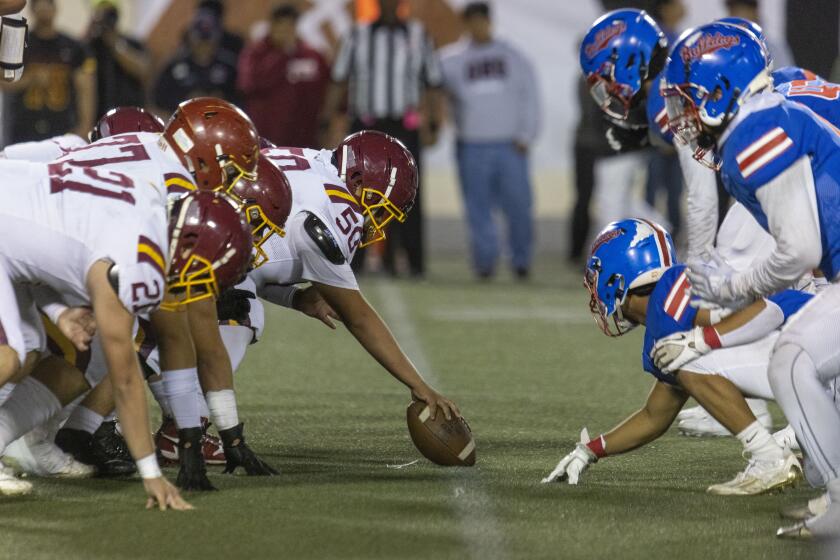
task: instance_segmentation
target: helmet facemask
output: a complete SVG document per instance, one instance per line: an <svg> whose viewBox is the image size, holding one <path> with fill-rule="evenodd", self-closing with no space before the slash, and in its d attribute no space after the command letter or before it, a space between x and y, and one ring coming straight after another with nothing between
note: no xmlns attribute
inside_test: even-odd
<svg viewBox="0 0 840 560"><path fill-rule="evenodd" d="M390 222L395 219L402 224L406 218L406 213L391 202L389 196L396 182L397 169L392 167L389 184L384 193L376 189L368 187L361 187L360 204L365 221L365 234L359 246L363 248L386 239L385 229Z"/></svg>
<svg viewBox="0 0 840 560"><path fill-rule="evenodd" d="M622 306L627 294L624 277L619 274L613 274L604 286L608 296L608 301L603 301L599 295L599 278L602 270L600 261L597 257L593 257L586 269L584 277L584 285L590 293L590 300L589 307L597 326L608 336L613 337L621 336L638 326L623 316Z"/></svg>
<svg viewBox="0 0 840 560"><path fill-rule="evenodd" d="M167 311L176 311L186 305L206 299L218 297L218 284L212 263L197 255L190 255L176 277L171 276L167 284L167 296L160 307Z"/></svg>
<svg viewBox="0 0 840 560"><path fill-rule="evenodd" d="M675 138L680 144L688 146L693 150L693 158L704 165L716 171L720 169L720 162L714 155L712 151L715 143L709 128L722 125L724 117L713 118L709 117L706 108L707 102L719 100L720 93L719 87L711 94L702 88L691 84L663 86L662 92L668 116L668 126ZM697 95L690 95L692 90L696 91ZM699 106L695 99L701 100Z"/></svg>
<svg viewBox="0 0 840 560"><path fill-rule="evenodd" d="M636 93L631 86L616 81L614 76L615 68L613 61L606 61L598 71L590 74L587 78L590 94L602 111L609 116L618 120L628 120L633 99Z"/></svg>
<svg viewBox="0 0 840 560"><path fill-rule="evenodd" d="M264 265L268 260L268 256L262 247L275 233L281 237L285 237L286 233L284 229L277 226L267 218L261 207L253 200L242 201L242 209L250 226L253 239L253 244L254 254L251 265L252 270Z"/></svg>

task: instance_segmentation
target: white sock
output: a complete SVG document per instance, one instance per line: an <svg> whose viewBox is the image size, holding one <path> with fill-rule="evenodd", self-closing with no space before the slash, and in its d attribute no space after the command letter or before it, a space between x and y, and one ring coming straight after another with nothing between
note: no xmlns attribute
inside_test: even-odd
<svg viewBox="0 0 840 560"><path fill-rule="evenodd" d="M199 401L200 387L198 377L197 368L163 371L162 375L166 398L179 429L200 427L200 410Z"/></svg>
<svg viewBox="0 0 840 560"><path fill-rule="evenodd" d="M754 415L758 416L768 412L768 405L766 400L760 399L745 399L749 407Z"/></svg>
<svg viewBox="0 0 840 560"><path fill-rule="evenodd" d="M31 377L26 377L17 387L13 398L7 400L0 408L0 453L12 442L61 412L62 408L58 399L45 385Z"/></svg>
<svg viewBox="0 0 840 560"><path fill-rule="evenodd" d="M18 385L12 382L8 382L1 386L0 387L0 406L6 401L14 389Z"/></svg>
<svg viewBox="0 0 840 560"><path fill-rule="evenodd" d="M165 393L163 379L160 378L154 381L150 381L148 385L155 399L160 407L164 417L172 418L173 414Z"/></svg>
<svg viewBox="0 0 840 560"><path fill-rule="evenodd" d="M761 461L774 461L782 459L784 456L783 448L779 445L766 428L763 427L757 419L742 431L736 435L737 439L743 444L744 450L751 454L753 459Z"/></svg>
<svg viewBox="0 0 840 560"><path fill-rule="evenodd" d="M208 391L205 396L211 417L218 430L224 430L234 427L239 424L238 413L236 402L235 393L232 389L217 391Z"/></svg>
<svg viewBox="0 0 840 560"><path fill-rule="evenodd" d="M97 430L104 421L104 417L96 412L84 406L78 405L68 418L63 427L71 429L80 430L92 434Z"/></svg>

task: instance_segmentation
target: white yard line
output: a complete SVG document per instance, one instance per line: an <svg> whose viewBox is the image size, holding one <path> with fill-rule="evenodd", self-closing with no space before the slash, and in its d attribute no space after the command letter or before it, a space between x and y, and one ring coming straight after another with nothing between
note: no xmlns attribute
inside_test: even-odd
<svg viewBox="0 0 840 560"><path fill-rule="evenodd" d="M464 469L458 476L452 479L452 501L458 518L459 530L470 557L479 560L491 560L508 558L501 526L493 512L494 507L492 499L482 488L479 471L472 469ZM435 387L444 390L428 359L416 330L414 322L401 294L399 286L392 282L382 281L371 285L381 304L380 310L403 349L427 381Z"/></svg>

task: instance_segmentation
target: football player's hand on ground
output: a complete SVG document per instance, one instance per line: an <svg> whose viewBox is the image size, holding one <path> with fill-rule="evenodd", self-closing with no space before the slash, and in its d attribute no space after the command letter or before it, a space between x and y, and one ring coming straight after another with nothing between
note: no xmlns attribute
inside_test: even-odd
<svg viewBox="0 0 840 560"><path fill-rule="evenodd" d="M181 497L179 491L165 477L161 476L156 478L143 479L144 487L148 497L146 505L146 509L152 509L157 505L158 509L162 511L167 509L180 510L190 510L194 508Z"/></svg>
<svg viewBox="0 0 840 560"><path fill-rule="evenodd" d="M244 323L248 320L251 309L251 305L250 300L257 298L252 292L235 288L231 288L222 292L216 300L217 313L219 321L228 321L232 320L240 323Z"/></svg>
<svg viewBox="0 0 840 560"><path fill-rule="evenodd" d="M651 352L651 357L656 367L668 374L678 371L681 367L710 352L712 348L704 339L702 327L696 327L691 330L672 334L657 341Z"/></svg>
<svg viewBox="0 0 840 560"><path fill-rule="evenodd" d="M587 429L583 428L581 432L581 440L572 452L563 457L551 473L540 481L544 484L566 479L570 485L577 485L581 475L589 466L597 461L597 457L586 445L590 440Z"/></svg>
<svg viewBox="0 0 840 560"><path fill-rule="evenodd" d="M702 258L693 259L689 261L686 273L691 283L690 292L692 297L691 306L707 309L713 309L719 307L724 307L732 309L740 309L751 303L747 299L738 296L733 292L732 281L735 271L717 252L711 251Z"/></svg>
<svg viewBox="0 0 840 560"><path fill-rule="evenodd" d="M416 400L424 402L429 407L430 417L434 420L438 412L442 412L447 420L457 417L461 417L460 411L455 403L437 392L426 384L425 386L412 390L412 397Z"/></svg>
<svg viewBox="0 0 840 560"><path fill-rule="evenodd" d="M57 326L61 332L74 346L78 351L85 351L89 349L90 342L96 331L95 321L93 312L90 308L84 307L70 307L63 311L58 318Z"/></svg>
<svg viewBox="0 0 840 560"><path fill-rule="evenodd" d="M294 304L294 308L308 316L319 320L332 329L337 329L333 320L342 320L339 316L327 302L323 298L316 288L311 286L298 291L295 295Z"/></svg>

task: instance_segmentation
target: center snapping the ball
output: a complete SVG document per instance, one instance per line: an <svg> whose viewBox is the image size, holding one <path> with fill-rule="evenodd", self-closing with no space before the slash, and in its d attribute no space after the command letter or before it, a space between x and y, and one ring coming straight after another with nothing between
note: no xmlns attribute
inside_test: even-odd
<svg viewBox="0 0 840 560"><path fill-rule="evenodd" d="M443 412L439 410L434 421L431 417L430 410L426 403L419 401L413 401L407 408L407 422L410 436L417 449L429 460L439 465L446 466L474 466L476 459L476 447L470 428L462 418L454 417L448 421Z"/></svg>

